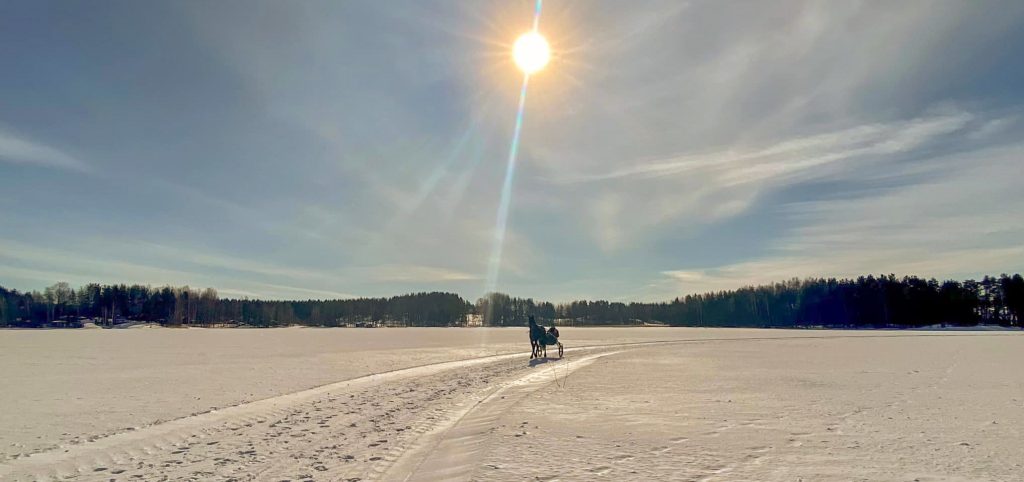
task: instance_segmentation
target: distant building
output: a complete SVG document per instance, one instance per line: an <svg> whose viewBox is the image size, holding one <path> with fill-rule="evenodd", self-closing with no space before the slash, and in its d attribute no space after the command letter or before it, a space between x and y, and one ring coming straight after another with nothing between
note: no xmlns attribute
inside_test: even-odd
<svg viewBox="0 0 1024 482"><path fill-rule="evenodd" d="M479 314L468 313L464 317L464 325L467 327L483 327L483 316Z"/></svg>

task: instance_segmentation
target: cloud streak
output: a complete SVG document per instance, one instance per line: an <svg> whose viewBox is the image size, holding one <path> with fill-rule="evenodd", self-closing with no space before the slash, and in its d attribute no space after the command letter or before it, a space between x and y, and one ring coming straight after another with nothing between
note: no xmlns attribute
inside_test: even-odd
<svg viewBox="0 0 1024 482"><path fill-rule="evenodd" d="M8 131L0 130L0 161L16 164L32 165L86 172L90 170L90 166L83 161L59 149L18 136Z"/></svg>
<svg viewBox="0 0 1024 482"><path fill-rule="evenodd" d="M78 252L27 244L0 238L0 266L6 276L46 283L63 280L80 284L89 282L134 283L157 285L176 285L211 286L239 296L270 298L289 298L300 296L323 298L351 298L361 296L347 291L346 286L357 292L364 290L367 283L426 283L442 290L446 283L479 279L477 276L451 269L429 266L392 264L346 268L334 271L288 267L193 249L178 248L152 243L127 243L117 240L101 239L80 242ZM92 253L87 258L80 255L82 249ZM241 278L237 273L248 274Z"/></svg>
<svg viewBox="0 0 1024 482"><path fill-rule="evenodd" d="M837 131L788 139L763 147L681 155L659 160L643 162L626 161L617 164L625 166L608 172L593 174L564 173L550 180L554 185L589 192L593 203L576 208L590 214L596 240L607 252L629 245L630 241L650 230L670 222L703 223L719 222L745 213L770 194L794 186L827 180L862 181L903 175L923 165L908 161L940 143L947 143L953 138L964 140L988 129L993 121L965 111L949 110L903 121L866 124Z"/></svg>
<svg viewBox="0 0 1024 482"><path fill-rule="evenodd" d="M726 289L799 277L853 277L869 273L947 277L969 277L1024 269L1024 247L1018 241L1024 237L1024 218L1008 216L1004 213L1024 211L1024 194L1019 188L1020 157L1024 150L1024 145L1017 144L934 158L930 163L934 169L942 170L943 176L931 181L863 198L788 204L783 209L798 227L772 243L768 255L758 259L709 268L669 270L663 272L669 289L688 293Z"/></svg>

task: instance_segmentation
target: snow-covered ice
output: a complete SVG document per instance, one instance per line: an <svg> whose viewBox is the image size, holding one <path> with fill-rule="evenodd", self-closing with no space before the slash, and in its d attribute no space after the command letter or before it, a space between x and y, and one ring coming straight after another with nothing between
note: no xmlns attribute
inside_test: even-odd
<svg viewBox="0 0 1024 482"><path fill-rule="evenodd" d="M0 476L22 481L50 477L83 480L183 479L330 480L1009 480L1019 478L1024 460L1020 429L1024 422L1024 336L1015 332L976 333L632 328L563 329L566 358L529 362L525 328L513 329L355 329L0 331L0 363L5 364L4 390L0 391Z"/></svg>

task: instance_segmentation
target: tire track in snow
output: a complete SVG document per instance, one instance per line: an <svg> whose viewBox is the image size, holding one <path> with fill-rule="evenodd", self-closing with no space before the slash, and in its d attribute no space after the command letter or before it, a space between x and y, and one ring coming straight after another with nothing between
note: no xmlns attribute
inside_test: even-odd
<svg viewBox="0 0 1024 482"><path fill-rule="evenodd" d="M624 350L616 350L587 355L577 360L560 360L539 370L505 383L463 410L452 412L448 422L439 426L433 431L424 435L397 460L391 468L380 475L385 480L423 481L438 480L469 480L486 450L491 432L500 418L508 409L531 393L571 373L592 363L602 357L620 353Z"/></svg>
<svg viewBox="0 0 1024 482"><path fill-rule="evenodd" d="M526 358L525 354L494 355L470 359L430 364L374 374L320 386L309 389L202 413L144 427L137 430L119 433L81 444L62 447L10 461L0 466L0 477L20 477L35 478L45 474L62 476L77 473L81 467L97 465L116 459L121 455L129 455L163 449L194 434L213 435L217 432L232 430L271 417L285 415L290 408L335 392L341 392L401 380L431 375L455 369L471 367L518 358Z"/></svg>

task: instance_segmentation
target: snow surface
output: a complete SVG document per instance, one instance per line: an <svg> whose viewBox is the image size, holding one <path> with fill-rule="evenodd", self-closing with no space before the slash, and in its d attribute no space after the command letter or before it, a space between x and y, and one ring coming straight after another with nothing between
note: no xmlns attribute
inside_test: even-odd
<svg viewBox="0 0 1024 482"><path fill-rule="evenodd" d="M425 364L505 353L529 351L526 328L476 328L328 329L295 327L274 329L200 329L0 330L0 365L3 369L0 409L0 463L9 458L209 410L270 397L364 375ZM566 328L568 346L618 342L644 341L685 337L684 333L668 329Z"/></svg>
<svg viewBox="0 0 1024 482"><path fill-rule="evenodd" d="M136 479L377 480L1008 480L1019 479L1024 459L1020 430L1024 421L1024 337L1019 333L857 332L650 328L564 329L562 338L569 349L564 360L527 361L525 328L511 329L365 329L0 331L0 361L5 367L4 391L0 391L0 476L22 481L49 477L82 480Z"/></svg>
<svg viewBox="0 0 1024 482"><path fill-rule="evenodd" d="M852 338L715 343L634 350L603 359L569 376L565 388L540 390L502 415L490 437L493 448L480 463L473 480L525 480L557 478L564 480L671 480L848 481L1024 480L1024 448L1020 431L1024 424L1024 371L1014 368L1024 363L1024 336L935 337L903 336L896 338Z"/></svg>

